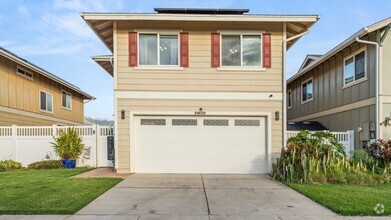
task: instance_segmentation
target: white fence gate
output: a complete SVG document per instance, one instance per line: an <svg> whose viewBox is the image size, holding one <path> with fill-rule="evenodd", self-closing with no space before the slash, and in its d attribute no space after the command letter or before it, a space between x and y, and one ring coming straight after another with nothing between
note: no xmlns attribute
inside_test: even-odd
<svg viewBox="0 0 391 220"><path fill-rule="evenodd" d="M14 126L0 127L0 160L4 160L11 159L20 162L25 166L33 162L51 159L59 159L54 152L53 148L49 142L53 142L53 136L56 136L62 132L66 132L69 127L74 127L79 136L83 139L85 146L82 154L77 162L77 166L109 167L113 166L112 162L107 159L107 136L114 136L112 127L106 126L93 125L85 126Z"/></svg>
<svg viewBox="0 0 391 220"><path fill-rule="evenodd" d="M348 130L350 131L342 132L329 132L331 133L335 136L338 141L343 145L345 152L348 157L350 156L350 152L354 150L354 131L352 130ZM287 137L288 139L297 135L300 131L287 131Z"/></svg>

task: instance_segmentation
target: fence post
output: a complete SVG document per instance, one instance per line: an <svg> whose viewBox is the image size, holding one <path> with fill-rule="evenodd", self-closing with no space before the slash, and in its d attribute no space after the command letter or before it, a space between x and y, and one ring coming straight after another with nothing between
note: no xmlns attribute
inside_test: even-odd
<svg viewBox="0 0 391 220"><path fill-rule="evenodd" d="M57 125L53 124L55 125L52 125L52 136L56 137L57 135Z"/></svg>
<svg viewBox="0 0 391 220"><path fill-rule="evenodd" d="M18 161L18 154L17 139L17 127L16 125L12 125L11 127L12 133L12 148L13 148L15 153L14 154L14 160L17 161Z"/></svg>
<svg viewBox="0 0 391 220"><path fill-rule="evenodd" d="M95 153L95 166L98 167L101 165L99 163L100 159L99 161L100 149L100 134L101 136L100 131L100 126L96 124L94 125L95 129L95 139L94 137L95 143L95 147L94 145Z"/></svg>
<svg viewBox="0 0 391 220"><path fill-rule="evenodd" d="M349 140L350 138L349 143L350 151L353 151L355 148L354 144L355 144L354 130L347 131L349 132Z"/></svg>

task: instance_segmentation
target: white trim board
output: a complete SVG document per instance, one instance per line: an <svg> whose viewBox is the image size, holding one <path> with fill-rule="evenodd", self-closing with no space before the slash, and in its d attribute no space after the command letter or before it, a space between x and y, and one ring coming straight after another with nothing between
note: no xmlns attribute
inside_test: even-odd
<svg viewBox="0 0 391 220"><path fill-rule="evenodd" d="M271 100L273 101L278 100L282 100L282 93L250 93L228 92L149 92L127 91L115 91L114 95L116 99L124 98L143 99L205 99L228 100Z"/></svg>
<svg viewBox="0 0 391 220"><path fill-rule="evenodd" d="M135 142L134 137L135 127L134 118L138 116L152 116L156 115L163 116L192 116L196 117L215 116L220 116L233 117L237 116L256 117L266 117L266 129L267 133L266 136L267 140L266 142L267 168L268 172L271 172L272 166L272 116L271 112L209 112L204 115L195 115L194 112L180 111L143 111L139 112L129 112L129 118L130 128L129 134L130 134L129 138L130 142L129 146L130 148L129 152L130 154L130 163L129 165L130 169L130 173L134 173L135 167Z"/></svg>

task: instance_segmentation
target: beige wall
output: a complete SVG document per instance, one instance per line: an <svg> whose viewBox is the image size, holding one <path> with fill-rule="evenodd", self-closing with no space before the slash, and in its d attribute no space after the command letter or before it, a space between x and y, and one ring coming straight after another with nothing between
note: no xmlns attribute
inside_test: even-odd
<svg viewBox="0 0 391 220"><path fill-rule="evenodd" d="M131 23L123 21L117 23L117 42L116 49L117 87L114 91L132 91L199 92L247 92L282 93L282 24L228 23L221 22L217 23L171 22L145 22ZM158 99L121 99L117 99L117 116L116 120L118 124L118 172L130 172L130 141L131 135L129 131L129 111L184 111L193 112L201 108L208 112L222 111L227 112L270 112L274 118L274 111L282 112L282 101L254 101L232 100L194 100L180 99L176 100ZM211 68L211 33L223 29L228 30L263 30L272 34L272 67L263 72L245 71L220 71L215 68ZM189 67L178 71L144 70L128 67L128 32L138 29L158 29L179 29L189 33ZM272 120L272 147L276 156L282 145L282 114L279 121ZM120 118L120 110L125 110L127 114L124 120Z"/></svg>
<svg viewBox="0 0 391 220"><path fill-rule="evenodd" d="M391 80L391 32L389 32L383 43L383 45L380 49L381 58L380 61L380 87L381 85L380 94L380 121L384 121L386 117L391 117L391 88L390 84ZM380 137L386 139L391 139L391 126L381 126L381 130Z"/></svg>
<svg viewBox="0 0 391 220"><path fill-rule="evenodd" d="M17 64L14 62L4 57L0 57L0 106L13 109L20 110L41 115L70 121L73 123L84 123L84 101L82 95L78 94L54 81L47 78L35 72L23 67L33 73L34 75L32 80L17 74L16 73ZM40 111L40 91L44 91L53 94L53 113L47 113ZM63 109L61 103L61 91L63 90L72 94L72 110ZM20 117L20 120L13 121L18 125L26 125L30 120L24 121L25 117ZM42 122L43 125L48 123ZM36 125L35 123L30 125Z"/></svg>

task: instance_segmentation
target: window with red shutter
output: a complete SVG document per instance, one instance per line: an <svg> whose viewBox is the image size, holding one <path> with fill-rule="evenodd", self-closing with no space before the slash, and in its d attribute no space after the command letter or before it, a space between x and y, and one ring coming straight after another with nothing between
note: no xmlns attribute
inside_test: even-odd
<svg viewBox="0 0 391 220"><path fill-rule="evenodd" d="M271 34L263 34L263 67L267 68L271 68Z"/></svg>
<svg viewBox="0 0 391 220"><path fill-rule="evenodd" d="M137 53L137 32L129 32L129 65L130 67L134 67L137 66L138 62Z"/></svg>
<svg viewBox="0 0 391 220"><path fill-rule="evenodd" d="M188 67L189 65L189 48L188 33L183 32L181 33L180 34L180 66L183 67Z"/></svg>
<svg viewBox="0 0 391 220"><path fill-rule="evenodd" d="M211 36L211 66L214 67L220 67L220 34L218 33L212 33Z"/></svg>

